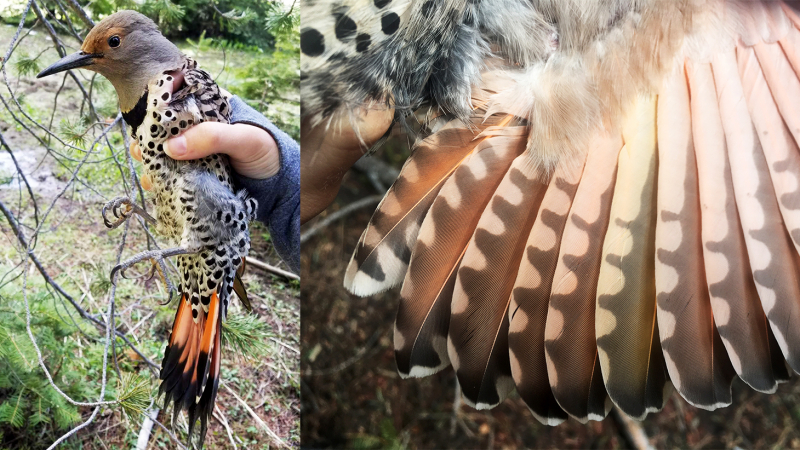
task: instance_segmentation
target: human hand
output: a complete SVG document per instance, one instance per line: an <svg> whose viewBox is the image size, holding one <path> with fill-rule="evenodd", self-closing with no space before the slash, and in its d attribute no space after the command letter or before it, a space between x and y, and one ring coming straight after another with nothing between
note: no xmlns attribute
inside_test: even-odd
<svg viewBox="0 0 800 450"><path fill-rule="evenodd" d="M266 179L276 174L280 167L280 157L277 145L271 135L260 128L246 124L227 124L216 122L204 122L190 128L182 134L166 141L164 148L167 155L176 160L194 160L215 153L223 153L229 156L232 168L237 174L256 179ZM131 145L130 150L132 157L141 162L141 151L135 140ZM143 175L140 181L144 189L150 189L151 181L147 175Z"/></svg>
<svg viewBox="0 0 800 450"><path fill-rule="evenodd" d="M222 153L228 155L233 169L237 174L256 179L266 179L276 174L280 168L280 155L276 143L271 135L263 129L247 124L228 124L216 122L203 122L190 128L180 135L165 141L164 149L168 156L176 160L189 160L198 159L214 153ZM173 77L172 93L178 91L184 84L184 74L179 71L169 72ZM131 145L130 152L133 158L141 162L141 150L135 140ZM145 174L140 181L143 188L149 190L152 182Z"/></svg>
<svg viewBox="0 0 800 450"><path fill-rule="evenodd" d="M304 123L301 130L301 223L305 223L325 209L336 197L344 175L369 147L380 139L391 126L394 115L394 107L364 110L358 116L358 133L347 118L341 118L326 127L326 121L312 128Z"/></svg>

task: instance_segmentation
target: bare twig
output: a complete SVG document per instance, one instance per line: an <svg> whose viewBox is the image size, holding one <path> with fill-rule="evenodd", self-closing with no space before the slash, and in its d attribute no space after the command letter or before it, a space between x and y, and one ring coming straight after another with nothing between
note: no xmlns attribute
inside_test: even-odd
<svg viewBox="0 0 800 450"><path fill-rule="evenodd" d="M222 424L226 431L228 435L230 441L234 449L235 450L238 448L234 439L232 431L223 413L217 404L215 405L213 413L214 417Z"/></svg>
<svg viewBox="0 0 800 450"><path fill-rule="evenodd" d="M352 203L331 214L320 220L304 232L301 235L300 241L302 245L323 229L324 229L332 223L344 217L353 212L362 208L374 205L380 202L384 195L374 195L362 199Z"/></svg>
<svg viewBox="0 0 800 450"><path fill-rule="evenodd" d="M288 444L284 441L273 431L269 427L252 409L249 405L234 392L224 381L220 381L220 383L226 390L229 393L244 407L254 420L268 435L273 442L280 447L289 448Z"/></svg>
<svg viewBox="0 0 800 450"><path fill-rule="evenodd" d="M147 446L154 423L158 415L159 409L156 407L150 408L144 416L144 419L137 439L136 450L146 450Z"/></svg>
<svg viewBox="0 0 800 450"><path fill-rule="evenodd" d="M298 280L301 278L299 276L293 273L273 266L261 261L248 256L246 259L248 265L251 265L256 267L292 280Z"/></svg>
<svg viewBox="0 0 800 450"><path fill-rule="evenodd" d="M613 417L628 441L637 450L654 450L654 447L650 443L649 438L639 422L635 421L620 411L617 407L613 407L612 410Z"/></svg>

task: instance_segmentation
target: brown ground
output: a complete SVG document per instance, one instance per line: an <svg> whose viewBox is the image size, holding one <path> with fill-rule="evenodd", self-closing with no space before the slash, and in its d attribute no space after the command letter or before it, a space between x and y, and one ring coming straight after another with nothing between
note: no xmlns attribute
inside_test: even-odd
<svg viewBox="0 0 800 450"><path fill-rule="evenodd" d="M402 379L396 374L392 341L392 326L398 302L398 289L366 299L351 296L342 286L343 274L355 246L374 208L367 208L329 226L303 246L302 261L302 405L302 446L309 448L335 447L372 448L615 448L631 447L613 417L583 425L573 419L557 427L541 426L516 394L491 411L478 411L464 404L456 417L453 413L455 378L452 368L425 379ZM674 392L663 411L650 416L642 424L655 448L800 448L800 382L795 378L780 386L775 396L757 393L737 379L733 387L734 404L713 413L692 407ZM376 193L364 176L351 171L329 213L362 197Z"/></svg>

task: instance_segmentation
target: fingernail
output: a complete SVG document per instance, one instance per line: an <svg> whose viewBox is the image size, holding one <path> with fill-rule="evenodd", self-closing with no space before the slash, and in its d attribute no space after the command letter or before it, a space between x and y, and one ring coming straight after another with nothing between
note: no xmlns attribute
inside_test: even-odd
<svg viewBox="0 0 800 450"><path fill-rule="evenodd" d="M169 156L174 157L184 156L187 152L186 138L183 136L180 136L173 138L166 141L165 151Z"/></svg>

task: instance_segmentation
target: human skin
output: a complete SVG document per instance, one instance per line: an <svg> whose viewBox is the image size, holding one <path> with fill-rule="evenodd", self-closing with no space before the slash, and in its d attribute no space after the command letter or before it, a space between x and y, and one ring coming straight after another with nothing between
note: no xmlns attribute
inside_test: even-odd
<svg viewBox="0 0 800 450"><path fill-rule="evenodd" d="M276 143L270 134L261 128L246 124L228 124L216 122L203 122L192 127L182 134L167 141L164 150L174 160L193 160L215 153L228 154L233 169L237 174L255 179L266 179L276 174L280 168L280 154ZM135 141L130 148L131 155L141 163L141 151ZM174 91L178 90L183 83L182 73L174 72ZM141 180L142 187L149 190L151 185L149 177L145 174Z"/></svg>
<svg viewBox="0 0 800 450"><path fill-rule="evenodd" d="M384 135L391 125L394 114L394 107L376 107L360 111L353 122L347 118L334 119L332 123L325 121L313 128L306 122L302 123L301 144L301 223L304 223L317 215L330 205L338 193L344 174L368 149Z"/></svg>

